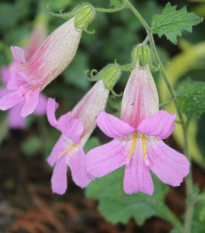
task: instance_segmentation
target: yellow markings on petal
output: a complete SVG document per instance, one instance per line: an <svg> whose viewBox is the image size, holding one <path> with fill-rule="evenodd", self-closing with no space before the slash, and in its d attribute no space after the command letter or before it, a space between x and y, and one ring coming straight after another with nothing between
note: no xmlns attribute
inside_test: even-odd
<svg viewBox="0 0 205 233"><path fill-rule="evenodd" d="M32 91L40 87L40 85L38 84L36 85L35 85L28 89L24 94L25 97L27 94L28 93L31 91ZM23 85L25 85L24 83Z"/></svg>
<svg viewBox="0 0 205 233"><path fill-rule="evenodd" d="M76 143L74 143L69 146L59 154L59 157L66 153L71 149L75 147L75 146L79 144Z"/></svg>
<svg viewBox="0 0 205 233"><path fill-rule="evenodd" d="M149 164L148 157L147 159L146 146L146 140L145 142L146 138L146 135L144 134L142 134L142 147L144 159L146 165L148 166Z"/></svg>
<svg viewBox="0 0 205 233"><path fill-rule="evenodd" d="M128 163L132 155L136 142L137 135L137 131L136 130L133 134L133 139L131 148L128 156L126 160L125 164L128 165Z"/></svg>

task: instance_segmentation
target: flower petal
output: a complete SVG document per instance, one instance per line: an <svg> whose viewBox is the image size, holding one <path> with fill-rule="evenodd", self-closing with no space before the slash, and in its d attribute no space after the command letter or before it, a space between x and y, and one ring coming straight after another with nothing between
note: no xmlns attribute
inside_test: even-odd
<svg viewBox="0 0 205 233"><path fill-rule="evenodd" d="M61 195L65 193L67 188L67 164L65 162L65 157L63 156L62 158L57 161L53 171L53 174L51 180L53 193L56 193Z"/></svg>
<svg viewBox="0 0 205 233"><path fill-rule="evenodd" d="M75 150L70 157L68 161L68 164L71 170L72 178L76 185L80 186L82 188L86 187L94 178L89 174L88 173L86 167L86 157L84 152L81 146L79 146L78 149Z"/></svg>
<svg viewBox="0 0 205 233"><path fill-rule="evenodd" d="M24 117L25 117L33 112L38 104L39 98L40 88L38 88L34 90L32 94L27 97L27 96L26 94L26 99L21 111L21 116Z"/></svg>
<svg viewBox="0 0 205 233"><path fill-rule="evenodd" d="M124 188L124 190L127 194L131 194L139 192L143 192L149 195L153 195L154 187L152 179L150 172L149 167L145 165L145 163L142 150L142 144L141 140L137 140L139 141L136 141L136 145L134 150L132 156L130 163L126 165L124 178L123 184Z"/></svg>
<svg viewBox="0 0 205 233"><path fill-rule="evenodd" d="M8 94L3 96L0 100L0 109L3 110L7 110L15 105L19 103L23 100L23 97L20 95L19 94L16 90L15 92L11 92Z"/></svg>
<svg viewBox="0 0 205 233"><path fill-rule="evenodd" d="M47 104L47 98L44 94L40 94L39 97L39 101L37 106L35 110L34 109L34 114L37 115L42 115L46 114Z"/></svg>
<svg viewBox="0 0 205 233"><path fill-rule="evenodd" d="M55 30L46 40L42 45L25 64L17 64L17 70L24 72L27 79L30 84L41 84L43 89L61 73L70 63L74 57L80 41L82 30L76 29L74 25L75 17L67 21Z"/></svg>
<svg viewBox="0 0 205 233"><path fill-rule="evenodd" d="M134 128L129 125L118 118L109 114L108 114L105 112L100 112L96 120L98 127L109 137L114 138L126 135L134 132L135 130Z"/></svg>
<svg viewBox="0 0 205 233"><path fill-rule="evenodd" d="M77 119L72 119L71 116L71 112L68 112L68 113L60 117L58 121L57 126L56 128L58 129L69 138L74 141L74 142L79 144L80 142L81 136L83 132L83 126L82 122Z"/></svg>
<svg viewBox="0 0 205 233"><path fill-rule="evenodd" d="M99 80L87 93L78 103L73 109L72 112L72 117L75 118L79 119L83 124L84 125L84 129L81 142L82 146L83 146L95 128L96 126L96 118L98 114L104 110L108 99L109 91L109 90L105 88L102 80Z"/></svg>
<svg viewBox="0 0 205 233"><path fill-rule="evenodd" d="M25 127L26 125L26 119L22 117L21 118L20 111L21 113L22 104L20 104L22 103L18 104L12 107L9 111L9 116L8 114L9 120L9 124L11 128L16 129L21 129Z"/></svg>
<svg viewBox="0 0 205 233"><path fill-rule="evenodd" d="M152 136L157 136L162 139L164 139L170 136L174 129L175 128L174 121L176 117L176 114L170 114L166 111L162 110L160 110L151 117L144 119L146 120L141 121L138 127L137 126L137 131L142 132L140 133L146 134Z"/></svg>
<svg viewBox="0 0 205 233"><path fill-rule="evenodd" d="M49 98L48 100L47 107L47 114L48 120L51 125L59 130L69 138L73 141L77 143L80 143L80 139L83 132L83 124L77 119L72 119L71 116L71 112L69 112L66 114L62 115L59 119L60 120L56 120L55 115L55 111L57 107L56 103L54 99Z"/></svg>
<svg viewBox="0 0 205 233"><path fill-rule="evenodd" d="M1 72L2 80L3 84L7 84L8 80L9 81L11 74L10 70L11 70L10 66L11 68L11 65L8 67L5 66L1 68Z"/></svg>
<svg viewBox="0 0 205 233"><path fill-rule="evenodd" d="M88 173L89 173L95 177L100 177L105 175L111 172L124 165L129 152L129 145L128 147L126 141L121 139L122 138L117 138L115 139L114 139L110 142L104 145L95 148L89 151L87 155L86 156L86 161L87 169Z"/></svg>
<svg viewBox="0 0 205 233"><path fill-rule="evenodd" d="M51 125L54 127L57 127L57 121L55 116L55 112L58 107L58 105L56 101L54 100L56 99L50 98L49 98L47 102L47 117L50 124Z"/></svg>
<svg viewBox="0 0 205 233"><path fill-rule="evenodd" d="M174 186L179 186L183 179L189 172L189 162L187 158L182 154L173 149L166 145L163 141L159 140L155 142L150 142L150 144L147 148L147 153L150 164L150 169L158 176L160 180L166 184L168 184Z"/></svg>
<svg viewBox="0 0 205 233"><path fill-rule="evenodd" d="M62 152L73 143L73 141L69 139L64 135L61 135L57 142L53 148L51 152L51 153L47 159L47 163L48 162L50 166L54 166L54 165L59 157L59 156L61 153Z"/></svg>
<svg viewBox="0 0 205 233"><path fill-rule="evenodd" d="M15 72L13 72L12 71L11 76L7 84L8 91L9 90L15 90L17 89L26 82L26 78L24 74Z"/></svg>
<svg viewBox="0 0 205 233"><path fill-rule="evenodd" d="M159 102L158 95L155 83L148 67L141 67L138 63L133 70L130 77L125 89L122 100L121 114L120 119L127 123L136 129L140 122L148 117L152 116L156 112L159 110Z"/></svg>
<svg viewBox="0 0 205 233"><path fill-rule="evenodd" d="M25 57L25 53L23 49L17 46L11 46L11 50L15 61L21 63L25 63L26 61Z"/></svg>

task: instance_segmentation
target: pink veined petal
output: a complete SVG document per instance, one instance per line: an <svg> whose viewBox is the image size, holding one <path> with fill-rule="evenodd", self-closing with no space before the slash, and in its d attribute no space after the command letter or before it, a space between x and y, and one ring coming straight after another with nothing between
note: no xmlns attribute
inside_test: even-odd
<svg viewBox="0 0 205 233"><path fill-rule="evenodd" d="M15 105L19 103L23 100L23 97L16 91L17 92L12 92L4 96L0 99L0 109L3 110L7 110Z"/></svg>
<svg viewBox="0 0 205 233"><path fill-rule="evenodd" d="M72 140L68 139L65 135L61 135L57 142L53 148L51 152L51 153L47 159L47 163L48 162L50 166L54 166L54 165L59 157L60 154L68 147L73 143Z"/></svg>
<svg viewBox="0 0 205 233"><path fill-rule="evenodd" d="M71 170L72 178L76 185L80 186L82 188L86 187L94 178L87 172L86 165L86 157L84 152L81 146L79 146L77 150L71 155L68 161L68 164Z"/></svg>
<svg viewBox="0 0 205 233"><path fill-rule="evenodd" d="M109 114L108 114L105 112L100 112L96 120L98 127L109 137L114 138L127 135L128 134L132 133L136 130L134 128L129 125L118 118Z"/></svg>
<svg viewBox="0 0 205 233"><path fill-rule="evenodd" d="M58 105L55 100L56 99L50 98L49 98L47 102L47 117L49 122L53 127L57 127L57 121L55 116L55 112L58 107Z"/></svg>
<svg viewBox="0 0 205 233"><path fill-rule="evenodd" d="M141 192L145 193L149 195L153 195L154 187L152 179L150 172L149 167L145 165L142 149L142 143L140 139L138 142L136 141L135 149L134 150L131 159L130 163L125 167L125 172L123 184L124 188L124 190L127 194L131 194L139 192Z"/></svg>
<svg viewBox="0 0 205 233"><path fill-rule="evenodd" d="M31 84L41 84L42 88L43 89L63 71L70 63L74 57L76 53L80 41L82 30L76 29L74 25L75 17L73 18L67 21L55 30L46 40L42 45L25 64L17 64L17 70L23 72L27 78L28 82Z"/></svg>
<svg viewBox="0 0 205 233"><path fill-rule="evenodd" d="M159 110L159 102L158 95L155 83L151 74L149 70L148 66L142 68L138 63L133 70L127 84L123 95L120 119L127 123L136 129L140 122L148 117L152 116L153 114Z"/></svg>
<svg viewBox="0 0 205 233"><path fill-rule="evenodd" d="M69 138L74 141L74 142L79 144L80 142L81 136L83 132L83 126L82 122L77 119L72 119L71 116L71 112L68 112L68 113L60 117L58 121L57 126L56 128L58 129Z"/></svg>
<svg viewBox="0 0 205 233"><path fill-rule="evenodd" d="M65 193L67 188L67 164L65 162L65 156L62 156L56 163L56 164L54 168L53 173L51 180L52 188L53 193L56 193L61 195Z"/></svg>
<svg viewBox="0 0 205 233"><path fill-rule="evenodd" d="M42 115L46 114L47 104L47 100L48 98L43 94L39 94L39 101L37 106L35 110L34 109L34 114L37 115Z"/></svg>
<svg viewBox="0 0 205 233"><path fill-rule="evenodd" d="M77 104L73 109L72 112L72 117L75 118L79 119L83 124L84 128L81 142L83 146L95 128L96 126L96 118L98 114L104 110L106 105L109 93L109 90L105 88L102 80L99 80L87 93Z"/></svg>
<svg viewBox="0 0 205 233"><path fill-rule="evenodd" d="M89 151L86 156L86 164L88 173L95 177L100 177L105 175L111 172L124 165L127 157L129 153L129 149L130 149L125 140L124 140L120 138L115 138L117 139L114 139L110 142L104 145L95 148Z"/></svg>
<svg viewBox="0 0 205 233"><path fill-rule="evenodd" d="M166 184L167 184L174 186L179 186L185 176L187 176L189 172L189 164L190 166L188 159L182 154L178 152L166 145L163 141L159 140L155 142L151 142L149 146L147 146L147 153L150 164L150 169L158 176L160 180Z"/></svg>
<svg viewBox="0 0 205 233"><path fill-rule="evenodd" d="M55 111L57 107L57 105L54 99L50 98L48 99L47 108L47 114L48 120L51 125L59 130L69 138L75 142L78 143L80 143L80 139L83 132L83 124L77 119L72 119L71 116L71 112L69 112L60 117L59 120L56 120L55 113Z"/></svg>
<svg viewBox="0 0 205 233"><path fill-rule="evenodd" d="M176 117L176 114L170 114L166 111L162 110L160 110L152 116L140 122L139 126L137 127L137 131L142 132L140 133L146 134L152 136L157 136L162 139L164 139L170 136L174 129L175 128L174 121Z"/></svg>
<svg viewBox="0 0 205 233"><path fill-rule="evenodd" d="M25 53L23 49L17 46L11 46L11 50L15 61L21 63L25 63L26 61L25 57Z"/></svg>
<svg viewBox="0 0 205 233"><path fill-rule="evenodd" d="M26 82L26 78L24 74L15 72L12 72L10 76L10 80L9 78L7 85L8 90L15 90L17 89Z"/></svg>
<svg viewBox="0 0 205 233"><path fill-rule="evenodd" d="M20 111L21 113L22 104L20 104L22 103L18 104L14 106L10 109L8 114L9 118L9 124L11 128L16 129L23 129L26 125L26 119L22 117L21 118Z"/></svg>
<svg viewBox="0 0 205 233"><path fill-rule="evenodd" d="M25 117L33 112L38 104L39 98L40 88L36 89L35 89L32 94L27 97L26 95L26 99L21 111L21 116L24 117Z"/></svg>

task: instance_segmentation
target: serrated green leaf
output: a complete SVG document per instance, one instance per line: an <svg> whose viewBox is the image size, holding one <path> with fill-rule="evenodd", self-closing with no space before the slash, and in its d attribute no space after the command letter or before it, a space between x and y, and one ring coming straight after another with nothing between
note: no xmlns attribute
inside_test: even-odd
<svg viewBox="0 0 205 233"><path fill-rule="evenodd" d="M177 104L180 109L187 117L188 118L194 118L192 117L198 118L204 111L205 113L205 82L203 82L191 81L189 80L184 83L184 89L182 90L178 90L177 93Z"/></svg>
<svg viewBox="0 0 205 233"><path fill-rule="evenodd" d="M164 198L168 191L168 187L162 183L154 176L154 180L155 188L154 195L150 196L143 193L139 193L131 195L127 195L123 190L123 183L124 169L122 168L108 175L98 179L93 182L87 187L86 192L86 196L93 199L99 200L99 209L103 216L109 221L115 224L120 222L124 223L128 222L130 218L134 218L136 222L140 225L144 223L146 219L153 216L157 216L162 218L168 221L174 225L180 227L180 224L177 219L168 208L164 203Z"/></svg>
<svg viewBox="0 0 205 233"><path fill-rule="evenodd" d="M110 6L116 8L118 8L122 6L123 5L123 1L121 0L110 0Z"/></svg>
<svg viewBox="0 0 205 233"><path fill-rule="evenodd" d="M161 15L154 15L153 19L152 20L152 31L160 36L165 35L169 41L170 40L172 43L176 44L177 40L177 36L181 36L182 35L181 31L184 30L191 32L193 26L198 24L202 22L202 18L196 15L192 12L193 13L188 13L186 7L184 7L180 10L176 10L176 6L171 6L171 4L167 3Z"/></svg>

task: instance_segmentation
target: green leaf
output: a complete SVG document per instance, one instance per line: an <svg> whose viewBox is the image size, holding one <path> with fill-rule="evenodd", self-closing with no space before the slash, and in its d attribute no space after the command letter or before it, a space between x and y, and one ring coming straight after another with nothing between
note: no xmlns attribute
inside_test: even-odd
<svg viewBox="0 0 205 233"><path fill-rule="evenodd" d="M123 6L123 0L110 0L110 6L115 8L119 8Z"/></svg>
<svg viewBox="0 0 205 233"><path fill-rule="evenodd" d="M176 10L176 6L171 6L171 4L167 3L161 15L154 15L152 21L152 31L160 36L165 35L169 41L170 40L172 43L176 44L177 40L177 36L181 36L182 35L181 30L186 30L190 32L192 31L192 26L196 25L202 22L202 18L198 16L193 13L188 13L186 7L184 7L180 10Z"/></svg>
<svg viewBox="0 0 205 233"><path fill-rule="evenodd" d="M178 90L177 93L177 104L181 111L189 118L194 118L192 117L198 118L204 111L205 113L205 82L202 82L192 81L189 80L184 82L184 89L182 90Z"/></svg>
<svg viewBox="0 0 205 233"><path fill-rule="evenodd" d="M168 221L177 227L181 227L181 226L177 219L164 203L164 198L168 191L168 186L165 185L154 176L154 180L155 188L154 194L151 196L143 193L139 193L131 195L127 195L123 190L123 183L124 169L122 168L108 175L98 179L91 183L86 189L86 196L93 199L99 200L99 209L103 216L109 221L115 224L120 222L124 223L128 222L130 218L134 218L139 225L143 224L147 218L154 216L160 217Z"/></svg>

